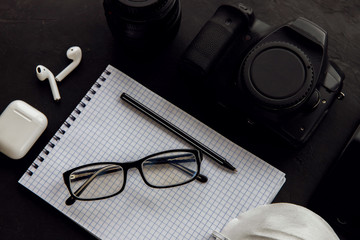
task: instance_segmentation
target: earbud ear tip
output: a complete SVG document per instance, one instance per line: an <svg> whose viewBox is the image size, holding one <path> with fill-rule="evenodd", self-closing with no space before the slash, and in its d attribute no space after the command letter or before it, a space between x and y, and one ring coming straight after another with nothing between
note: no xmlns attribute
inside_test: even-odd
<svg viewBox="0 0 360 240"><path fill-rule="evenodd" d="M42 68L42 65L38 65L36 68L36 74L38 79L42 81L43 81L46 79L46 75L45 77L43 73L44 73L44 72Z"/></svg>
<svg viewBox="0 0 360 240"><path fill-rule="evenodd" d="M81 48L77 46L73 46L68 49L66 54L68 58L76 61L80 61L82 57L82 53Z"/></svg>
<svg viewBox="0 0 360 240"><path fill-rule="evenodd" d="M45 79L45 77L44 79L42 75L37 75L37 77L40 81L44 81Z"/></svg>

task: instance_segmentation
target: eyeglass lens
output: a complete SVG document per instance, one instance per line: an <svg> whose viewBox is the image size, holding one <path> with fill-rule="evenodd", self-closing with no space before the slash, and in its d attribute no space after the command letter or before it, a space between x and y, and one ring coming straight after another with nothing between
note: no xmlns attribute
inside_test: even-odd
<svg viewBox="0 0 360 240"><path fill-rule="evenodd" d="M142 167L144 177L149 184L156 187L162 187L178 185L193 179L196 175L198 166L195 155L193 153L185 152L168 152L170 153L165 153L154 156L148 159L143 162Z"/></svg>
<svg viewBox="0 0 360 240"><path fill-rule="evenodd" d="M106 164L101 164L103 165L98 165L86 167L76 170L70 174L70 188L73 194L77 197L84 199L92 199L106 197L114 194L120 191L123 186L124 182L124 171L120 166L116 165Z"/></svg>

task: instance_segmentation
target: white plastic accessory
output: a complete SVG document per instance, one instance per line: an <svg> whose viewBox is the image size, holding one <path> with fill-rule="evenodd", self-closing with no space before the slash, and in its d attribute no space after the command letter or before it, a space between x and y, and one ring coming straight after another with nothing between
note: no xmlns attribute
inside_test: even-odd
<svg viewBox="0 0 360 240"><path fill-rule="evenodd" d="M30 105L23 101L19 100L15 100L9 104L0 116L0 151L9 157L13 159L19 159L25 156L30 149L47 127L48 121L45 115Z"/></svg>
<svg viewBox="0 0 360 240"><path fill-rule="evenodd" d="M284 203L274 203L276 204L264 205L240 214L237 218L230 220L219 235L217 232L213 233L214 239L229 240L310 240L339 240L339 238L327 222L318 215L306 208L294 204Z"/></svg>
<svg viewBox="0 0 360 240"><path fill-rule="evenodd" d="M57 101L61 99L60 94L55 80L54 76L51 71L42 65L38 65L36 68L36 74L39 80L43 81L48 78L50 85L54 100Z"/></svg>
<svg viewBox="0 0 360 240"><path fill-rule="evenodd" d="M82 58L82 52L79 46L73 46L68 49L66 54L69 59L73 60L68 66L55 77L56 81L60 82L71 72L78 66Z"/></svg>

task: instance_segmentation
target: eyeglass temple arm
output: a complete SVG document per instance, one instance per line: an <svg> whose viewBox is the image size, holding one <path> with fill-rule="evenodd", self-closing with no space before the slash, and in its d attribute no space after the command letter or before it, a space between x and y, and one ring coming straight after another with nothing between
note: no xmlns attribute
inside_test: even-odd
<svg viewBox="0 0 360 240"><path fill-rule="evenodd" d="M178 163L169 163L173 166L187 174L191 176L194 175L195 171L192 170ZM208 178L204 175L199 173L200 174L196 177L196 181L197 180L204 183L207 182Z"/></svg>
<svg viewBox="0 0 360 240"><path fill-rule="evenodd" d="M80 171L71 175L71 181L77 181L85 179L91 177L94 173L95 172L99 170L100 169L91 169L93 170L88 170ZM179 162L189 162L189 160L175 160L178 162L174 162L174 160L170 159L168 159L168 161L157 162L149 163L147 164L159 164L168 163L171 161L172 166L173 165L178 165L178 167L177 168L187 174L192 175L196 172L186 167L179 164ZM109 167L109 169L98 174L97 176L105 174L109 174L120 170L119 168L115 167L113 169ZM199 175L195 179L201 182L207 182L208 178L204 175L199 173Z"/></svg>
<svg viewBox="0 0 360 240"><path fill-rule="evenodd" d="M160 162L157 160L162 158L157 158L153 159L152 163L145 164L145 165L156 164L169 164L173 166L187 174L191 176L195 174L196 173L195 171L184 166L179 163L184 163L192 161L193 160L187 160L190 159L185 156L177 156L173 158L164 158L164 160ZM200 174L196 177L196 181L197 180L204 183L207 182L208 178L204 175L199 173Z"/></svg>
<svg viewBox="0 0 360 240"><path fill-rule="evenodd" d="M79 171L70 175L70 180L73 181L78 181L89 178L90 177L96 172L99 170L104 169L102 168L97 168L95 169ZM97 176L101 176L101 175L113 173L119 171L120 171L119 167L115 166L111 166L114 168L110 168L110 165L109 168L105 171L98 174Z"/></svg>
<svg viewBox="0 0 360 240"><path fill-rule="evenodd" d="M118 167L110 166L102 168L91 170L89 170L93 172L91 176L74 192L74 195L79 196L83 193L83 192L96 177L105 173L108 171L115 172L113 171L118 171L119 169ZM65 201L66 205L71 205L77 200L71 196ZM82 179L84 179L84 176L82 176ZM117 168L116 170L113 168Z"/></svg>

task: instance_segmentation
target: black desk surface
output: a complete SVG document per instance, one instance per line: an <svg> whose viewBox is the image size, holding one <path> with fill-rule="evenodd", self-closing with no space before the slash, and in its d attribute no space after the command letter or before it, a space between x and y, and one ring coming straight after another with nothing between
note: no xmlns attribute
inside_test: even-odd
<svg viewBox="0 0 360 240"><path fill-rule="evenodd" d="M0 108L1 112L12 100L21 99L43 112L48 117L49 125L44 133L26 156L20 160L12 160L1 154L0 181L1 202L0 213L0 235L2 239L90 239L92 236L33 194L23 188L17 182L22 175L104 69L110 63L144 85L195 116L240 145L286 173L287 181L275 200L294 203L306 206L320 181L337 158L359 123L360 107L359 67L360 59L360 3L356 1L311 0L299 1L279 1L243 0L242 2L253 8L258 18L272 25L279 25L300 16L310 19L328 31L329 37L329 56L346 74L343 91L346 95L344 100L335 102L328 114L306 145L296 150L290 148L270 134L255 130L237 126L231 119L212 112L196 103L183 99L189 88L179 77L177 68L180 55L203 25L211 16L222 1L218 0L182 0L182 20L179 32L174 40L160 52L149 59L142 58L132 59L127 58L116 44L107 25L101 0L94 1L80 0L49 1L33 0L2 0L0 4ZM42 64L47 66L55 75L70 63L65 54L67 49L74 45L81 46L84 58L78 68L59 85L62 100L58 104L53 101L48 83L39 81L35 74L35 65Z"/></svg>

